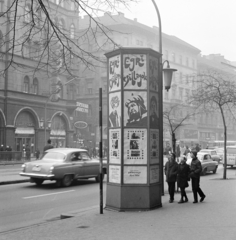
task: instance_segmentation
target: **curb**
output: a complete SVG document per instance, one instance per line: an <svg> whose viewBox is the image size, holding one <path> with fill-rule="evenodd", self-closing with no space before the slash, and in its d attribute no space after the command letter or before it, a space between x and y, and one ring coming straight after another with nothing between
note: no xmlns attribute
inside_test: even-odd
<svg viewBox="0 0 236 240"><path fill-rule="evenodd" d="M22 180L19 180L5 181L0 182L0 185L4 185L11 184L21 183L30 182L30 180L26 179Z"/></svg>

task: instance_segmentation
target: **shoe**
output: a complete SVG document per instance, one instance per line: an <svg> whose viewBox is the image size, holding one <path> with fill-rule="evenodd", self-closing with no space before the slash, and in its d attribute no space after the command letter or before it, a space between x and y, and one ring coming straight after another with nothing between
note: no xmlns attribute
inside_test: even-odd
<svg viewBox="0 0 236 240"><path fill-rule="evenodd" d="M193 201L194 204L199 202L197 201Z"/></svg>
<svg viewBox="0 0 236 240"><path fill-rule="evenodd" d="M184 202L188 202L188 198L185 198Z"/></svg>
<svg viewBox="0 0 236 240"><path fill-rule="evenodd" d="M200 202L203 202L206 196L202 196L204 197L201 197Z"/></svg>
<svg viewBox="0 0 236 240"><path fill-rule="evenodd" d="M180 204L185 202L184 200L183 202L182 198L178 203Z"/></svg>
<svg viewBox="0 0 236 240"><path fill-rule="evenodd" d="M173 203L173 200L169 200L169 203Z"/></svg>

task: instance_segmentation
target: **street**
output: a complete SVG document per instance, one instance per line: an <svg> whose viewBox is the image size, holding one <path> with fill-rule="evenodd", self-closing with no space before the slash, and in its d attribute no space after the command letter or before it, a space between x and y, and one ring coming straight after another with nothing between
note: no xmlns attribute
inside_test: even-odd
<svg viewBox="0 0 236 240"><path fill-rule="evenodd" d="M55 187L54 182L46 181L41 187L37 187L35 184L27 183L23 183L0 186L0 200L1 204L0 209L0 232L11 230L27 226L59 217L61 213L75 210L78 211L82 211L85 209L97 206L99 210L99 184L94 181L96 180L82 180L67 188L59 188ZM106 185L104 180L104 197L106 193Z"/></svg>
<svg viewBox="0 0 236 240"><path fill-rule="evenodd" d="M90 208L97 208L99 213L99 185L92 179L90 180L83 180L78 182L67 188L57 188L54 184L54 182L47 181L40 187L38 187L34 184L28 182L24 183L5 185L0 186L0 199L1 203L0 210L0 233L2 232L16 229L59 218L62 213L77 211L84 211ZM204 191L204 183L211 179L222 178L223 174L223 167L221 163L216 174L209 173L205 176L201 176L201 185ZM19 172L20 166L4 167L4 169L5 174L12 169L12 174ZM106 193L106 177L104 183L104 203L105 205ZM235 170L235 168L228 168L227 172L231 175ZM190 186L186 192L191 197L192 194ZM166 181L164 185L165 191L165 195L168 195ZM177 202L179 199L178 193L175 198Z"/></svg>

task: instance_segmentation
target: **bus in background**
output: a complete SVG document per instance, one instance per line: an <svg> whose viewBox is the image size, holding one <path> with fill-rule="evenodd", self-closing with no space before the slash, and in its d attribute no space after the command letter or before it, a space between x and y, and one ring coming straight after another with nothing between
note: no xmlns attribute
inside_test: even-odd
<svg viewBox="0 0 236 240"><path fill-rule="evenodd" d="M208 144L209 147L222 148L224 147L224 141L220 140L217 140L213 141L209 141ZM236 146L236 141L227 141L226 145L227 147L230 146Z"/></svg>
<svg viewBox="0 0 236 240"><path fill-rule="evenodd" d="M226 147L227 157L227 166L231 166L232 167L236 165L236 146L228 146Z"/></svg>

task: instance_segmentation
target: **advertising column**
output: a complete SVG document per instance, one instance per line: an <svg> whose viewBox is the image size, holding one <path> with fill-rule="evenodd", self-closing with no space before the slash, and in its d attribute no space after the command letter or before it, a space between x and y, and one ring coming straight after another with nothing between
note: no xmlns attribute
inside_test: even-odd
<svg viewBox="0 0 236 240"><path fill-rule="evenodd" d="M122 48L106 54L108 61L108 127L109 150L108 163L108 175L106 208L114 209L119 211L138 210L145 210L155 208L161 206L161 192L159 160L159 152L158 95L158 83L159 61L160 54L150 49L137 48L137 49Z"/></svg>

